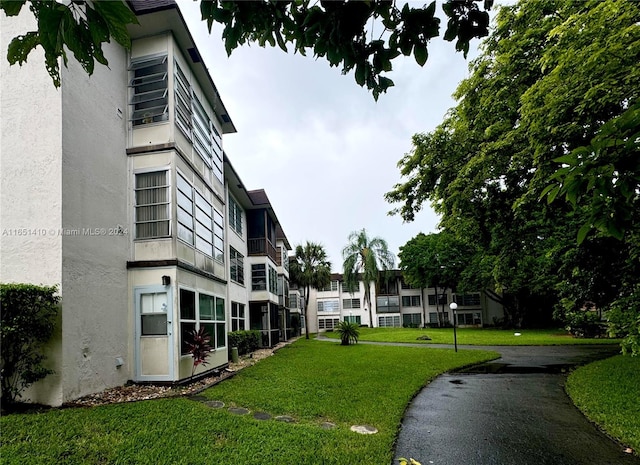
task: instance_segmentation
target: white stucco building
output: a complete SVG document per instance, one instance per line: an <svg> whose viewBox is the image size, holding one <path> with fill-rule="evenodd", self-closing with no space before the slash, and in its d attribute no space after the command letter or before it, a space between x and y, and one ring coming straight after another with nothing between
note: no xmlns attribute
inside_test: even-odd
<svg viewBox="0 0 640 465"><path fill-rule="evenodd" d="M370 290L372 322L368 308L364 300L364 284L360 281L357 288L352 292L345 288L342 274L332 274L329 286L321 290L312 289L310 293L308 315L310 332L319 332L331 330L341 321L349 321L371 327L408 327L439 326L439 318L444 325L453 324L453 312L448 305L452 302L456 302L458 306L456 312L456 325L478 327L495 324L504 314L502 306L484 293L477 292L465 294L457 294L448 289L443 298L442 289L427 288L419 289L413 288L405 283L399 270L391 270L388 281L381 279L377 286L373 283Z"/></svg>
<svg viewBox="0 0 640 465"><path fill-rule="evenodd" d="M227 333L232 330L259 329L267 346L293 335L288 302L288 251L290 246L264 190L247 191L223 150L223 137L236 130L175 2L145 0L129 2L141 23L129 28L133 44L130 52L114 43L103 45L109 67L98 65L89 77L74 59L61 68L61 87L56 89L45 69L42 53L34 52L21 68L0 60L1 123L0 194L0 281L58 285L62 299L59 328L47 351L48 362L55 373L34 385L26 395L31 401L54 405L128 382L177 382L191 376L192 360L184 344L190 330L206 327L215 348L202 372L228 363ZM12 38L34 27L35 22L26 11L15 18L2 17L0 33L3 51Z"/></svg>

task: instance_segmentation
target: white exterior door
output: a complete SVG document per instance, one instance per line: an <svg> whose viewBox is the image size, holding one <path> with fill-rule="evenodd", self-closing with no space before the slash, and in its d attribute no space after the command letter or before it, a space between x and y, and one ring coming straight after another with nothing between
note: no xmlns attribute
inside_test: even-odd
<svg viewBox="0 0 640 465"><path fill-rule="evenodd" d="M171 288L163 286L147 286L134 288L135 310L135 381L174 381L174 358L173 337L174 331L172 319L173 311L172 304L173 300Z"/></svg>

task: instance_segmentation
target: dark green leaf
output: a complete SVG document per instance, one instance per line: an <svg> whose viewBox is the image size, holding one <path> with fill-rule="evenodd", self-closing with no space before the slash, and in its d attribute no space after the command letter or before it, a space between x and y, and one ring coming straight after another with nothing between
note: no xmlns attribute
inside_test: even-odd
<svg viewBox="0 0 640 465"><path fill-rule="evenodd" d="M448 21L448 26L443 37L445 39L443 40L452 41L457 37L458 31L458 26L456 22L452 20Z"/></svg>
<svg viewBox="0 0 640 465"><path fill-rule="evenodd" d="M420 66L424 66L426 62L428 57L428 53L427 48L424 44L420 43L416 43L414 47L414 56L416 61Z"/></svg>
<svg viewBox="0 0 640 465"><path fill-rule="evenodd" d="M24 35L16 37L9 43L7 56L8 60L11 65L17 63L21 65L27 61L27 56L35 47L39 45L39 37L38 33L33 31L27 33Z"/></svg>
<svg viewBox="0 0 640 465"><path fill-rule="evenodd" d="M0 3L0 9L5 11L6 16L15 16L19 14L23 5L26 3L26 0L2 0Z"/></svg>
<svg viewBox="0 0 640 465"><path fill-rule="evenodd" d="M358 63L356 66L355 75L355 79L357 83L361 86L365 85L366 77L366 69L363 63Z"/></svg>
<svg viewBox="0 0 640 465"><path fill-rule="evenodd" d="M119 44L128 49L131 46L129 34L127 28L127 24L139 24L135 15L123 1L119 0L113 1L97 1L93 3L94 7L104 20L109 30L111 37Z"/></svg>
<svg viewBox="0 0 640 465"><path fill-rule="evenodd" d="M582 226L579 230L577 236L577 243L578 245L582 244L585 239L590 231L591 231L592 227L591 225L587 223Z"/></svg>

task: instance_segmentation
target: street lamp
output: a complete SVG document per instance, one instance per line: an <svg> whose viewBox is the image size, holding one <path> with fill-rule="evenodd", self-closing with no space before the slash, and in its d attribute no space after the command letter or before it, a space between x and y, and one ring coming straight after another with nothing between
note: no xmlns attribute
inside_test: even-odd
<svg viewBox="0 0 640 465"><path fill-rule="evenodd" d="M456 302L452 302L449 306L453 313L453 322L454 340L454 344L455 352L457 352L457 344L456 323L456 314L457 304Z"/></svg>

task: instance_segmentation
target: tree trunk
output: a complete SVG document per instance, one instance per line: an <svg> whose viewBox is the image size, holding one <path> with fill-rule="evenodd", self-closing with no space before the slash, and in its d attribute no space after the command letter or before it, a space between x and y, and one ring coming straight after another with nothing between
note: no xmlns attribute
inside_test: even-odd
<svg viewBox="0 0 640 465"><path fill-rule="evenodd" d="M435 294L435 304L438 322L438 327L443 327L444 325L444 317L442 313L440 312L439 308L438 295L439 297L438 290L438 286L436 285L434 286Z"/></svg>
<svg viewBox="0 0 640 465"><path fill-rule="evenodd" d="M446 294L446 287L443 287L442 290L441 300L442 302L442 311L443 325L444 327L445 315L445 302L444 302Z"/></svg>

